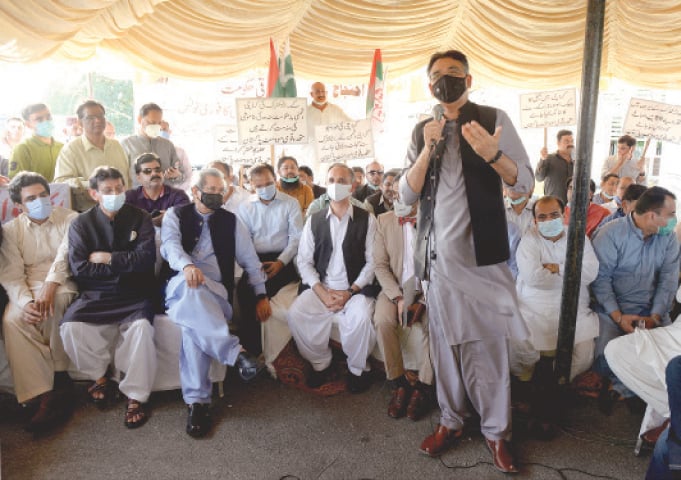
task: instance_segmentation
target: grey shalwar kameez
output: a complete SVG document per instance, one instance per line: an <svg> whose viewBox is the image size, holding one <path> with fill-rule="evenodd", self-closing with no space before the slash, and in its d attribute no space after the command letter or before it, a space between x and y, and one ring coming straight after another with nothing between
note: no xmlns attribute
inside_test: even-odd
<svg viewBox="0 0 681 480"><path fill-rule="evenodd" d="M435 202L432 227L429 239L429 249L435 252L437 258L430 260L429 271L430 279L426 297L429 311L431 356L437 381L437 392L441 410L440 424L449 429L460 430L468 415L466 397L481 416L481 432L490 440L511 439L510 379L507 340L508 336L522 340L530 335L520 314L514 281L506 262L477 267L472 228L456 125L456 121L447 121L443 133L445 144ZM496 126L503 127L498 147L519 167L515 185L505 185L509 190L525 192L532 186L533 175L527 154L509 118L504 112L496 110ZM420 198L409 186L404 175L400 183L400 196L405 203L412 204ZM412 140L407 157L412 166L419 154L417 144Z"/></svg>

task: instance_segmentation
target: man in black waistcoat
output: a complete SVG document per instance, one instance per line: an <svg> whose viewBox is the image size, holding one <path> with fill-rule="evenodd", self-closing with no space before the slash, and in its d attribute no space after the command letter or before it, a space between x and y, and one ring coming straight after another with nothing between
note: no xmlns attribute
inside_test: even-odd
<svg viewBox="0 0 681 480"><path fill-rule="evenodd" d="M289 326L301 355L312 364L313 370L307 381L308 388L318 388L328 380L331 372L332 351L328 345L333 324L338 325L342 347L347 356L349 374L347 384L351 393L359 393L369 388L370 382L367 374L370 369L367 359L375 344L375 334L372 324L375 294L367 295L374 276L373 241L376 227L374 217L364 210L350 204L349 198L353 188L353 172L346 164L333 164L329 169L327 179L327 192L330 198L330 206L313 214L305 224L299 246L297 264L303 283L310 287L295 300L288 313Z"/></svg>
<svg viewBox="0 0 681 480"><path fill-rule="evenodd" d="M141 426L148 418L146 407L156 373L156 350L154 345L152 321L154 314L152 301L156 252L153 227L150 215L144 211L125 203L125 186L122 173L113 167L98 167L89 179L90 195L97 204L74 219L68 232L69 260L72 276L78 287L79 295L65 312L60 329L65 351L78 370L94 381L88 391L92 401L99 406L107 403L112 392L111 383L106 374L113 359L114 366L125 374L119 385L119 390L128 397L125 424L129 429ZM116 349L112 359L111 352L113 345Z"/></svg>
<svg viewBox="0 0 681 480"><path fill-rule="evenodd" d="M385 173L381 182L380 191L370 195L365 199L364 204L365 209L377 217L385 212L393 210L393 186L394 180L399 171L392 170Z"/></svg>
<svg viewBox="0 0 681 480"><path fill-rule="evenodd" d="M414 257L416 277L426 281L426 300L430 324L430 345L441 412L440 422L434 433L422 441L421 450L430 456L438 456L453 444L462 434L465 419L470 416L468 399L481 417L481 430L492 453L495 467L504 472L517 472L507 443L511 438L508 336L522 341L530 335L520 313L513 277L506 263L509 257L509 245L502 189L524 191L532 183L532 171L527 154L509 118L503 111L468 102L468 93L472 79L465 54L452 50L432 55L427 69L431 91L439 103L441 118L427 120L415 126L408 152L409 169L400 182L400 199L408 205L420 199Z"/></svg>
<svg viewBox="0 0 681 480"><path fill-rule="evenodd" d="M188 407L187 432L191 437L201 437L207 433L211 425L209 409L212 393L209 371L212 358L226 365L236 365L243 381L252 381L262 368L253 356L247 353L236 336L230 334L227 323L232 317L231 295L234 289L234 259L243 267L256 294L256 316L258 321L265 321L272 314L265 289L266 278L246 228L234 214L222 208L224 195L227 189L222 173L213 167L197 172L192 189L193 204L169 209L163 219L161 253L175 273L168 283L166 290L167 315L182 328L182 341L180 355L180 376L183 398Z"/></svg>

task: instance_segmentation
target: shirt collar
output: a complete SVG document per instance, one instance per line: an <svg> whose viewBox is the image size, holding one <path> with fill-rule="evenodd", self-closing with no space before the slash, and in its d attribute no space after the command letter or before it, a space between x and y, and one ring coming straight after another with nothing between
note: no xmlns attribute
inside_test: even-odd
<svg viewBox="0 0 681 480"><path fill-rule="evenodd" d="M47 220L41 224L36 223L32 221L26 213L22 212L17 218L24 223L25 226L31 228L41 227L47 224L53 224L54 206L53 210Z"/></svg>
<svg viewBox="0 0 681 480"><path fill-rule="evenodd" d="M642 230L635 225L633 218L633 212L626 216L629 227L640 240L644 240L644 236Z"/></svg>
<svg viewBox="0 0 681 480"><path fill-rule="evenodd" d="M354 208L351 202L349 206L349 207L346 211L346 212L340 220L344 220L348 215L351 220L354 218ZM328 210L326 216L328 220L333 214L330 203L329 202Z"/></svg>
<svg viewBox="0 0 681 480"><path fill-rule="evenodd" d="M81 137L85 150L88 151L92 149L98 149L95 145L91 143L85 134L84 133ZM102 150L106 150L108 145L111 141L107 138L105 138L105 141L104 146Z"/></svg>

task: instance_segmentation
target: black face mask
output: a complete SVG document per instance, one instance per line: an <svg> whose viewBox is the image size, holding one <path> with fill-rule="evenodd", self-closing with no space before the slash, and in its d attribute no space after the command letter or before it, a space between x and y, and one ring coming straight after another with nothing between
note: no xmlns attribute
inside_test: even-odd
<svg viewBox="0 0 681 480"><path fill-rule="evenodd" d="M201 192L201 197L200 199L204 206L211 210L216 210L222 207L223 203L223 194Z"/></svg>
<svg viewBox="0 0 681 480"><path fill-rule="evenodd" d="M448 104L453 103L459 99L464 94L467 89L466 82L466 77L455 77L448 75L443 75L432 87L434 97L444 103Z"/></svg>

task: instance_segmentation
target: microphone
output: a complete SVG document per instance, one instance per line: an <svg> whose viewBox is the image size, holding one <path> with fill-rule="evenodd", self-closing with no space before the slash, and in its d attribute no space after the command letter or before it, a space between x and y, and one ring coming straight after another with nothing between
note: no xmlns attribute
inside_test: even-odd
<svg viewBox="0 0 681 480"><path fill-rule="evenodd" d="M437 103L433 108L431 114L434 120L439 122L443 117L444 115L444 110L441 104ZM432 151L434 147L435 147L437 142L433 139L434 140L431 140L430 150Z"/></svg>

